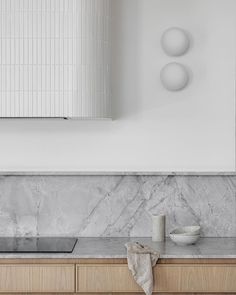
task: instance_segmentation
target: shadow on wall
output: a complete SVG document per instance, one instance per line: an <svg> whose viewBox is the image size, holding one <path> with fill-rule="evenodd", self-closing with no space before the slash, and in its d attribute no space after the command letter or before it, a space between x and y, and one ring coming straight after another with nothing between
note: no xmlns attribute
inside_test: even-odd
<svg viewBox="0 0 236 295"><path fill-rule="evenodd" d="M131 115L139 112L141 105L141 89L140 66L140 38L142 19L142 8L140 0L129 0L131 1L123 0L112 0L112 24L111 28L112 44L111 56L112 62L112 70L111 74L112 84L112 89L113 119L115 120L125 116Z"/></svg>

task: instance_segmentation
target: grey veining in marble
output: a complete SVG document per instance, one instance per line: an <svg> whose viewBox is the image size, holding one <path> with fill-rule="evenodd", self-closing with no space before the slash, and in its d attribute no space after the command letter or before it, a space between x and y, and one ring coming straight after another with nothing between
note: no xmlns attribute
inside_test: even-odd
<svg viewBox="0 0 236 295"><path fill-rule="evenodd" d="M151 221L150 214L167 214L167 232L178 226L200 224L202 228L202 235L206 237L236 237L236 176L167 176L163 175L157 176L120 176L0 176L0 236L70 236L93 237L147 237L151 236Z"/></svg>
<svg viewBox="0 0 236 295"><path fill-rule="evenodd" d="M57 258L58 259L80 259L119 258L127 258L125 244L129 241L136 241L150 246L160 253L160 258L180 258L185 259L189 258L200 259L236 259L236 238L203 238L195 245L182 247L175 245L169 238L163 243L153 243L150 238L79 238L79 239L72 254L7 254L1 253L0 258L10 258L31 259L35 258L42 259L42 258L49 259Z"/></svg>

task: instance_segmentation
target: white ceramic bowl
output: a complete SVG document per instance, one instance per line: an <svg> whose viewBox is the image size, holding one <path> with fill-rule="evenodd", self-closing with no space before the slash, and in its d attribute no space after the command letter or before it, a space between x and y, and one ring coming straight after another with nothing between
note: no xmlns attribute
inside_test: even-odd
<svg viewBox="0 0 236 295"><path fill-rule="evenodd" d="M172 241L178 245L183 246L191 245L196 243L199 239L200 238L200 234L198 235L194 235L190 236L188 235L174 234L170 234L170 237Z"/></svg>
<svg viewBox="0 0 236 295"><path fill-rule="evenodd" d="M196 235L200 235L200 231L201 227L199 226L186 226L184 227L180 227L172 231L170 234L180 235L191 236Z"/></svg>

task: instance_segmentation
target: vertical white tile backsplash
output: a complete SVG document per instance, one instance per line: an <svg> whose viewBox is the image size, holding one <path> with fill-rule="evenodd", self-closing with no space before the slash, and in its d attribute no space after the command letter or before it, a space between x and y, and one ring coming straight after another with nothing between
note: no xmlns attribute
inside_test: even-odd
<svg viewBox="0 0 236 295"><path fill-rule="evenodd" d="M1 18L0 43L0 117L102 117L106 117L110 114L110 99L109 85L104 79L109 68L109 59L104 58L104 52L107 48L106 32L109 25L108 10L110 0L4 0L0 0L0 14ZM104 103L109 104L103 106L103 97L105 97Z"/></svg>

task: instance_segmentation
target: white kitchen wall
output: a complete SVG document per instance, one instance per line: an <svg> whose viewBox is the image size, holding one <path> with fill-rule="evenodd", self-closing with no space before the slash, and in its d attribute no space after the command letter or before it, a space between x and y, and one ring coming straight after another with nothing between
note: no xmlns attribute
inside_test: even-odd
<svg viewBox="0 0 236 295"><path fill-rule="evenodd" d="M0 171L80 171L84 172L125 171L200 171L235 171L235 72L236 0L113 0L113 25L112 29L113 47L112 61L113 65L113 103L114 121L106 121L0 120ZM172 93L165 91L159 81L159 72L164 65L172 61L180 61L188 67L192 73L191 83L185 91ZM192 45L188 55L173 59L165 55L160 47L160 39L164 30L172 26L179 26L191 33Z"/></svg>

